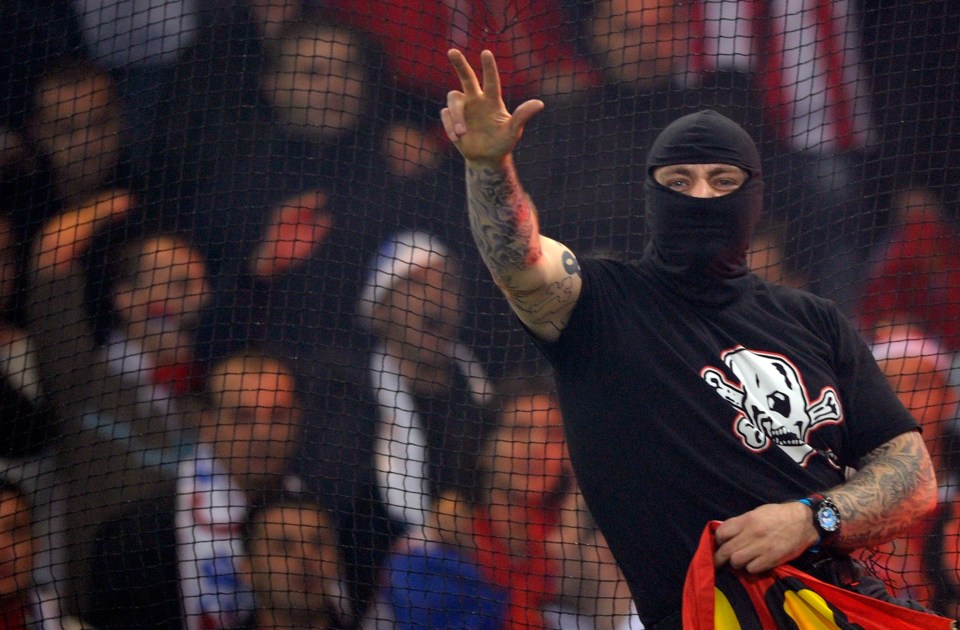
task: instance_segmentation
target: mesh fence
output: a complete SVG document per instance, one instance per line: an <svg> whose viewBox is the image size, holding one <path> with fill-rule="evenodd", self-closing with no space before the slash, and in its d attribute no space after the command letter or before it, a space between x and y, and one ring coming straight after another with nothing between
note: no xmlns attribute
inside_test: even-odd
<svg viewBox="0 0 960 630"><path fill-rule="evenodd" d="M829 341L844 338L820 319L817 356L830 356L831 379L800 373L768 386L753 407L738 402L701 429L686 427L664 443L646 443L646 424L684 423L669 398L700 395L649 388L653 418L595 400L599 420L620 415L632 428L610 427L592 451L563 421L552 366L491 278L471 234L464 160L446 135L439 116L449 91L463 89L446 51L459 48L481 76L480 50L494 52L507 109L536 98L544 101L514 150L515 170L538 210L540 230L584 259L639 260L650 245L644 207L647 151L662 129L682 115L712 108L740 124L754 138L762 156L765 210L749 248L750 268L763 279L828 298L877 360L883 376L920 426L938 476L939 506L902 533L886 519L874 525L886 538L853 552L893 592L954 618L960 615L957 407L960 390L960 95L958 91L960 5L952 1L768 0L5 0L0 7L0 126L2 293L0 471L0 601L7 616L115 628L639 628L679 609L683 572L704 524L826 488L809 462L783 460L791 448L838 449L833 474L865 464L864 445L886 430L885 419L858 427L858 409L886 400L879 379L868 393L842 389L862 367ZM752 393L735 362L725 362L718 354L689 369L718 364L727 396ZM770 476L733 481L746 451ZM762 449L734 429L753 420ZM824 411L824 391L837 387L840 410ZM819 439L810 426L826 418L833 437ZM603 374L636 368L609 356ZM663 528L628 527L657 512ZM769 333L787 339L791 324L781 321ZM902 417L894 404L879 415Z"/></svg>

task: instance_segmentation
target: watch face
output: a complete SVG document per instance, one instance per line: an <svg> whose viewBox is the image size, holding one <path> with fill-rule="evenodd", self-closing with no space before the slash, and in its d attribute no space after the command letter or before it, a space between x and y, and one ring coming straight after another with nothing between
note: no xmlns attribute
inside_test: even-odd
<svg viewBox="0 0 960 630"><path fill-rule="evenodd" d="M828 505L821 505L818 510L817 515L818 522L824 531L829 532L833 532L837 530L839 526L839 519L836 510L832 507Z"/></svg>

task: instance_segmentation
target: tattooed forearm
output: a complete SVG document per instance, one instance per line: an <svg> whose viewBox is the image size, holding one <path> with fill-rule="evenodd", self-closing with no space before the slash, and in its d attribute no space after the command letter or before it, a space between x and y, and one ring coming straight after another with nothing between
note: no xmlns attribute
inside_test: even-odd
<svg viewBox="0 0 960 630"><path fill-rule="evenodd" d="M511 274L524 268L537 259L540 253L538 236L539 232L535 206L522 189L512 163L509 159L502 168L482 167L467 165L466 173L469 217L472 233L482 258L492 273L496 282L502 286L509 281Z"/></svg>
<svg viewBox="0 0 960 630"><path fill-rule="evenodd" d="M936 483L934 470L920 434L915 431L899 436L870 453L857 473L845 484L826 493L838 505L842 518L842 534L839 543L844 549L875 545L897 537L933 508L936 500Z"/></svg>

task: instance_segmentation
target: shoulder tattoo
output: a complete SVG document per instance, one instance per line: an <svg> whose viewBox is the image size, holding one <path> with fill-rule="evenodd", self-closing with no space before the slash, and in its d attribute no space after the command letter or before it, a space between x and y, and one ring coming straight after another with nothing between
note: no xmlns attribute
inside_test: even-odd
<svg viewBox="0 0 960 630"><path fill-rule="evenodd" d="M562 256L562 263L568 275L580 275L580 267L579 262L572 252L568 251L565 251Z"/></svg>

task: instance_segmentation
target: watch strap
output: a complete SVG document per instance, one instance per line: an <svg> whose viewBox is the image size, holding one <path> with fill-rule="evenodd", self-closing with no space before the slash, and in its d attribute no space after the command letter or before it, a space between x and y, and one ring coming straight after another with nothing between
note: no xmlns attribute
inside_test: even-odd
<svg viewBox="0 0 960 630"><path fill-rule="evenodd" d="M814 493L806 497L799 499L795 501L802 503L810 508L812 514L814 526L818 536L817 541L807 550L814 553L821 551L821 544L823 541L823 536L817 518L817 512L819 505L825 498L822 494Z"/></svg>

